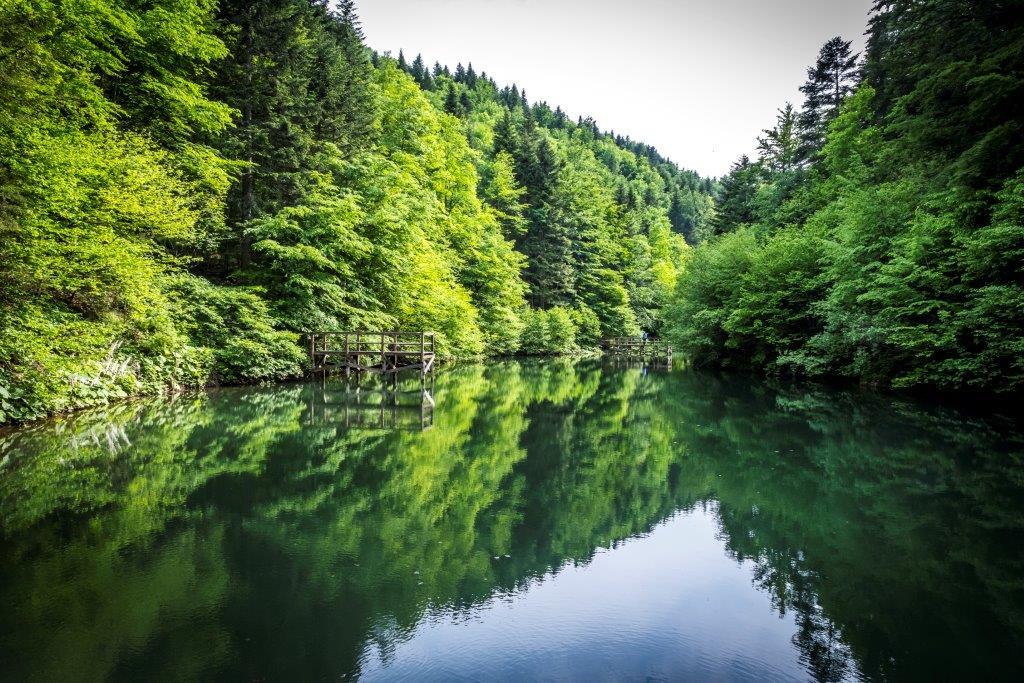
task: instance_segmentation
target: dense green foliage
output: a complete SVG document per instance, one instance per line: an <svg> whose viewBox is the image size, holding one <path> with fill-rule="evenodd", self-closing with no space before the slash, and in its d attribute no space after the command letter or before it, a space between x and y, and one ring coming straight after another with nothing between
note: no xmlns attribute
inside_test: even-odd
<svg viewBox="0 0 1024 683"><path fill-rule="evenodd" d="M590 346L601 336L657 328L685 246L709 215L711 184L661 158L654 149L598 131L592 120L571 122L561 113L459 66L455 73L373 55L364 45L351 1L333 5L313 0L86 0L2 0L0 21L0 423L173 386L282 378L300 372L299 332L310 329L427 329L437 331L440 351L453 356L515 353L528 322L538 329L524 350L540 354Z"/></svg>
<svg viewBox="0 0 1024 683"><path fill-rule="evenodd" d="M679 282L671 317L672 336L698 361L806 376L840 376L874 384L1015 392L1024 388L1024 96L1024 13L1019 3L879 0L871 18L867 53L858 76L848 44L836 38L825 45L802 90L808 96L802 113L783 108L776 125L759 140L760 160L741 159L724 180L718 213Z"/></svg>

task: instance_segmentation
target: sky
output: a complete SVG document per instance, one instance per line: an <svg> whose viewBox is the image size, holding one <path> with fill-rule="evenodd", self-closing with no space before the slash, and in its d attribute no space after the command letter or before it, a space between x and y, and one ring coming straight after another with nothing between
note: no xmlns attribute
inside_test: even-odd
<svg viewBox="0 0 1024 683"><path fill-rule="evenodd" d="M679 165L709 176L721 176L741 153L753 154L759 132L773 124L777 109L787 101L802 103L800 87L823 42L837 35L854 42L855 51L862 52L870 0L600 0L361 0L357 6L369 46L381 52L403 50L410 61L420 52L428 64L472 63L477 71L486 71L500 86L515 83L526 90L530 102L541 100L563 108L571 117L592 116L600 127L652 145Z"/></svg>

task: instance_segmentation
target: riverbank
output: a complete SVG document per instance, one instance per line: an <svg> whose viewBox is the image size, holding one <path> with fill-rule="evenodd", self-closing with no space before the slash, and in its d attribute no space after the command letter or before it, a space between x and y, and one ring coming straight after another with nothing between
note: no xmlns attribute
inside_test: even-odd
<svg viewBox="0 0 1024 683"><path fill-rule="evenodd" d="M10 429L55 417L71 415L81 411L113 405L121 402L161 396L174 396L189 392L222 387L240 387L300 382L314 371L310 370L288 373L274 378L247 381L239 380L222 382L215 379L190 383L186 382L152 383L132 382L134 386L142 388L134 391L124 389L125 383L117 381L130 362L106 362L103 367L111 370L104 370L96 380L79 374L72 380L74 403L64 408L37 413L26 419L15 419L12 391L0 382L0 430ZM519 358L593 358L603 354L599 348L579 349L557 354L524 354L490 357L499 360L509 360ZM458 363L470 363L482 360L482 356L459 357L439 355L437 361L440 367L449 367ZM301 348L296 347L298 355L304 353Z"/></svg>

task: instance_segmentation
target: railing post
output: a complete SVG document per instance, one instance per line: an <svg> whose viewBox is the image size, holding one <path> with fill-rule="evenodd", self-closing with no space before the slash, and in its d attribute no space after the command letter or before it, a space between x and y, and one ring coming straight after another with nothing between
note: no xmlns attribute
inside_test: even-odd
<svg viewBox="0 0 1024 683"><path fill-rule="evenodd" d="M420 355L421 377L426 371L426 367L425 352L426 350L425 345L426 337L425 332L421 331L420 336Z"/></svg>

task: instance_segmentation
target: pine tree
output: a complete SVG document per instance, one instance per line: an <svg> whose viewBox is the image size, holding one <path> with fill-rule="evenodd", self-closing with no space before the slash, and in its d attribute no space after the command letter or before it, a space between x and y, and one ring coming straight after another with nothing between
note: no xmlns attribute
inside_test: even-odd
<svg viewBox="0 0 1024 683"><path fill-rule="evenodd" d="M499 119L495 127L494 134L494 150L495 154L502 152L508 153L514 160L518 152L519 148L518 136L515 125L509 110L505 109L501 119Z"/></svg>
<svg viewBox="0 0 1024 683"><path fill-rule="evenodd" d="M686 242L691 244L695 243L694 234L695 223L692 203L692 199L687 200L682 191L677 189L672 195L668 216L671 223L673 231L683 235Z"/></svg>
<svg viewBox="0 0 1024 683"><path fill-rule="evenodd" d="M710 226L712 235L719 235L733 230L741 225L751 223L754 218L754 201L760 182L761 167L751 161L747 155L743 155L735 162L722 182L722 191L717 204L716 214Z"/></svg>
<svg viewBox="0 0 1024 683"><path fill-rule="evenodd" d="M410 73L416 81L422 88L425 84L425 77L427 76L423 60L421 54L417 54L416 58L415 58L411 67Z"/></svg>
<svg viewBox="0 0 1024 683"><path fill-rule="evenodd" d="M348 26L352 31L357 41L361 43L365 38L355 7L355 0L337 0L334 14L342 25Z"/></svg>
<svg viewBox="0 0 1024 683"><path fill-rule="evenodd" d="M458 95L454 86L449 85L446 94L444 105L444 109L447 113L458 117L461 113L461 109Z"/></svg>
<svg viewBox="0 0 1024 683"><path fill-rule="evenodd" d="M838 111L841 104L856 86L859 76L857 65L858 54L851 54L851 42L835 37L826 42L821 49L815 65L808 69L806 82L800 89L805 96L805 102L799 118L801 145L799 156L802 161L811 160L820 150L823 145L828 124Z"/></svg>
<svg viewBox="0 0 1024 683"><path fill-rule="evenodd" d="M758 150L761 156L761 160L769 171L776 173L784 173L793 169L797 165L801 141L799 137L797 115L792 104L787 102L784 108L779 109L775 127L763 130L763 135L758 138Z"/></svg>
<svg viewBox="0 0 1024 683"><path fill-rule="evenodd" d="M560 129L564 128L568 121L568 117L567 116L560 106L556 106L555 115L555 127Z"/></svg>
<svg viewBox="0 0 1024 683"><path fill-rule="evenodd" d="M220 99L242 113L235 127L219 141L224 153L249 163L229 194L227 217L237 237L225 246L237 246L237 263L243 268L250 266L252 238L246 227L252 220L303 200L322 144L328 141L349 153L367 142L375 115L369 90L370 64L358 35L358 23L350 8L330 15L324 7L301 0L224 0L219 6L220 21L237 27L230 57L219 65L212 89Z"/></svg>

